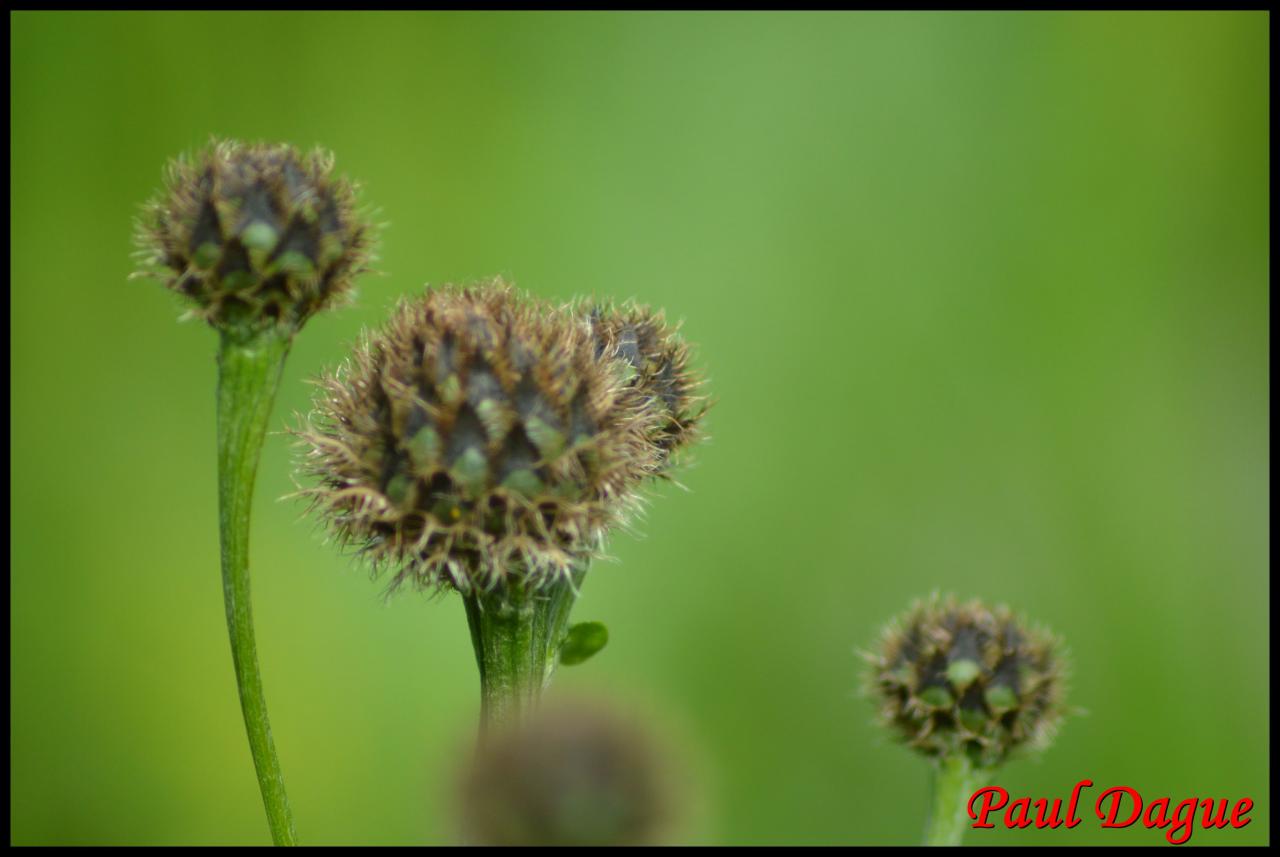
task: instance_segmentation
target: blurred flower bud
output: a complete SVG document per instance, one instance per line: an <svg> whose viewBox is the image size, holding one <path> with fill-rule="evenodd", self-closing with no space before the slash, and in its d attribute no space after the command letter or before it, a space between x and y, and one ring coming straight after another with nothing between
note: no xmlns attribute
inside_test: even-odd
<svg viewBox="0 0 1280 857"><path fill-rule="evenodd" d="M676 807L670 770L648 732L637 722L600 703L551 704L518 727L488 736L464 777L461 798L462 822L468 842L481 845L639 845L660 843L669 830Z"/></svg>

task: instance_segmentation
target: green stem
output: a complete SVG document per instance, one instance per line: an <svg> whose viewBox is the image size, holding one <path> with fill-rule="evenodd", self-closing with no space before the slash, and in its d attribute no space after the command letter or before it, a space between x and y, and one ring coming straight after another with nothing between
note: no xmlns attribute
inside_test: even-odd
<svg viewBox="0 0 1280 857"><path fill-rule="evenodd" d="M238 336L224 332L220 340L217 421L220 540L225 607L235 672L246 729L273 841L277 845L295 845L296 836L280 767L270 729L258 661L252 619L248 557L248 539L253 490L259 457L291 337L271 331L250 336Z"/></svg>
<svg viewBox="0 0 1280 857"><path fill-rule="evenodd" d="M962 753L941 758L938 762L932 777L933 797L929 820L926 826L925 844L931 846L960 846L964 831L969 827L968 802L974 792L988 783L993 773L990 769L975 765L967 755Z"/></svg>
<svg viewBox="0 0 1280 857"><path fill-rule="evenodd" d="M586 569L585 563L574 570L570 578L563 578L535 590L515 581L489 593L475 591L463 597L480 675L481 699L481 735L501 726L517 724L533 711L557 664L558 650L567 630L569 616Z"/></svg>

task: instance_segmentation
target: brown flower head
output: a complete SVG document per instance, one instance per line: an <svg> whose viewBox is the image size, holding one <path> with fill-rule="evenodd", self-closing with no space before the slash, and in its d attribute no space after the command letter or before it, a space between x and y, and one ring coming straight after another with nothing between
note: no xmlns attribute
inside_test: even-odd
<svg viewBox="0 0 1280 857"><path fill-rule="evenodd" d="M218 141L193 158L176 159L169 165L166 190L146 207L137 235L148 271L162 276L169 287L194 303L192 312L218 329L251 332L276 324L294 332L314 313L347 297L353 276L367 269L372 230L356 211L354 186L345 179L332 176L332 156L319 150L303 155L289 145L245 144Z"/></svg>
<svg viewBox="0 0 1280 857"><path fill-rule="evenodd" d="M322 395L302 436L307 453L305 469L321 483L309 492L343 542L357 545L373 559L376 568L388 565L398 568L393 587L409 580L420 586L493 589L511 574L537 585L563 575L598 550L608 529L625 521L636 505L641 484L661 467L661 451L652 441L662 416L630 393L619 360L601 356L590 324L580 314L533 300L498 280L477 286L435 288L400 305L383 329L364 338L350 362L321 380Z"/></svg>
<svg viewBox="0 0 1280 857"><path fill-rule="evenodd" d="M877 654L867 656L872 665L870 683L879 700L882 720L910 746L929 756L945 756L965 752L982 765L1000 764L1015 748L1041 749L1051 741L1064 712L1064 654L1059 641L1045 631L1028 627L1003 606L992 610L977 600L964 604L936 597L917 605L886 628Z"/></svg>

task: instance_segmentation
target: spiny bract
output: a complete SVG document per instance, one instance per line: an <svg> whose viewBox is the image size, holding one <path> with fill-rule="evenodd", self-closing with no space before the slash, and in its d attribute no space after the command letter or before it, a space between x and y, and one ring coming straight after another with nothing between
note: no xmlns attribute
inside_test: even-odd
<svg viewBox="0 0 1280 857"><path fill-rule="evenodd" d="M566 573L598 550L608 529L625 521L636 503L640 483L660 470L662 452L652 440L665 416L629 391L624 362L600 353L589 321L570 309L545 306L497 280L480 286L436 288L401 304L382 330L364 338L350 363L321 379L323 393L302 436L307 455L305 469L322 483L308 492L330 519L341 541L359 545L376 563L398 567L393 587L408 580L424 587L491 590L512 574L537 586Z"/></svg>
<svg viewBox="0 0 1280 857"><path fill-rule="evenodd" d="M706 407L705 397L700 394L701 380L688 368L689 350L673 326L667 324L662 313L652 311L649 307L628 303L619 305L594 301L582 305L579 310L590 320L598 356L612 356L624 361L623 371L627 376L626 395L635 397L662 416L656 424L653 440L661 452L663 466L667 464L672 456L698 440L700 422Z"/></svg>
<svg viewBox="0 0 1280 857"><path fill-rule="evenodd" d="M871 682L880 698L882 722L897 730L909 745L928 756L945 756L963 752L982 765L998 765L1015 747L1042 748L1051 740L1063 713L1064 665L1060 643L1045 631L1027 627L1002 606L992 610L976 600L963 604L936 597L918 604L886 628L878 654L869 656L872 666Z"/></svg>
<svg viewBox="0 0 1280 857"><path fill-rule="evenodd" d="M192 159L180 158L169 164L166 192L147 205L138 235L148 268L164 277L169 287L194 302L193 314L205 319L216 328L249 332L276 324L294 332L316 311L341 301L349 294L351 278L367 269L372 229L356 212L354 186L345 179L332 177L332 156L319 150L303 155L287 144L244 145L230 141L215 143Z"/></svg>

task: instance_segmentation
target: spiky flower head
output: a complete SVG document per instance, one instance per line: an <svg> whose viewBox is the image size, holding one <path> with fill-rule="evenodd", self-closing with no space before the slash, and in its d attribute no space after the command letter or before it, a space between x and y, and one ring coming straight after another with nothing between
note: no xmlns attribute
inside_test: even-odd
<svg viewBox="0 0 1280 857"><path fill-rule="evenodd" d="M579 701L571 704L560 703L541 709L532 719L487 737L464 774L461 791L461 821L469 843L498 846L658 845L676 824L679 791L663 749L638 721L602 704Z"/></svg>
<svg viewBox="0 0 1280 857"><path fill-rule="evenodd" d="M630 302L619 304L592 300L579 309L590 321L598 356L619 358L626 380L625 395L636 398L639 406L653 410L662 417L655 424L653 441L661 452L664 471L672 456L689 446L699 438L701 421L707 406L706 397L701 394L702 380L689 368L689 349L678 333L677 326L668 324L662 312Z"/></svg>
<svg viewBox="0 0 1280 857"><path fill-rule="evenodd" d="M961 605L952 597L935 597L918 603L886 628L877 654L869 655L872 691L879 697L882 721L918 752L934 757L964 753L980 765L997 765L1017 748L1041 749L1052 739L1064 711L1064 654L1060 642L1045 630L1031 627L1002 606L990 609L977 599Z"/></svg>
<svg viewBox="0 0 1280 857"><path fill-rule="evenodd" d="M565 575L599 549L606 532L633 512L641 483L661 466L661 450L651 441L663 416L629 393L621 360L599 353L590 323L571 309L547 306L497 280L477 286L432 288L418 298L402 302L383 329L364 338L348 363L321 379L322 394L302 436L307 455L304 467L321 485L307 492L330 520L341 541L359 546L379 566L397 567L393 587L410 580L422 587L493 590L512 574L536 586Z"/></svg>
<svg viewBox="0 0 1280 857"><path fill-rule="evenodd" d="M193 158L179 158L169 164L166 189L145 208L138 236L147 271L163 278L169 288L191 300L192 313L219 329L250 332L275 325L287 332L297 331L311 315L348 297L352 277L367 269L373 230L356 209L354 186L347 179L333 176L333 156L320 150L305 154L286 144L245 144L217 141Z"/></svg>

